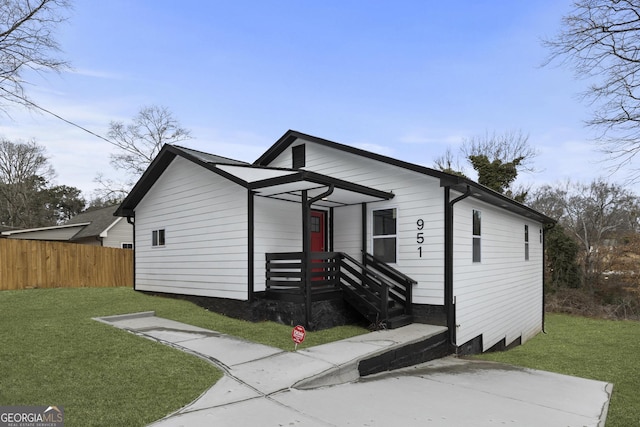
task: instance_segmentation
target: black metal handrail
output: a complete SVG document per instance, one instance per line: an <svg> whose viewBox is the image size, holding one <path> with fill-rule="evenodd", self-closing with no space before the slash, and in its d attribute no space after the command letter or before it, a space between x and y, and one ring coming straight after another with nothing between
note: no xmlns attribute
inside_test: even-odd
<svg viewBox="0 0 640 427"><path fill-rule="evenodd" d="M289 252L285 253L266 253L266 291L303 296L308 283L312 292L341 289L355 299L367 313L376 313L377 321L384 322L389 318L389 307L392 301L402 308L404 314L411 314L412 288L416 281L369 254L365 253L365 264L345 253L337 252L314 252L310 254L311 264L306 266L303 252ZM308 278L306 284L304 277Z"/></svg>
<svg viewBox="0 0 640 427"><path fill-rule="evenodd" d="M369 253L363 251L366 266L369 271L372 268L380 274L380 275L389 279L393 285L390 291L391 297L398 302L405 304L405 310L406 314L411 314L412 310L412 291L413 285L417 284L418 282L410 277L387 264Z"/></svg>
<svg viewBox="0 0 640 427"><path fill-rule="evenodd" d="M372 271L368 270L366 266L347 254L341 252L341 270L340 279L344 290L355 296L360 298L361 302L372 311L377 313L378 321L382 322L388 320L389 294L389 289L394 286L390 281Z"/></svg>
<svg viewBox="0 0 640 427"><path fill-rule="evenodd" d="M396 282L402 282L413 285L418 283L417 281L408 276L396 269L392 267L383 261L369 253L363 251L364 256L365 254L366 265L373 264L375 268L379 270Z"/></svg>

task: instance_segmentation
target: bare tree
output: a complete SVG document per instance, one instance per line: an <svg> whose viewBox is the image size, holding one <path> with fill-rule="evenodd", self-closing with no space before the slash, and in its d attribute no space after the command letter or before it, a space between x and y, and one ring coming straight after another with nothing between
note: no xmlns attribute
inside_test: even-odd
<svg viewBox="0 0 640 427"><path fill-rule="evenodd" d="M445 154L439 157L434 160L434 167L438 170L452 174L456 175L465 176L463 172L462 173L463 168L458 157L453 153L450 147L447 147Z"/></svg>
<svg viewBox="0 0 640 427"><path fill-rule="evenodd" d="M190 131L182 127L178 121L166 107L154 105L143 107L128 126L121 122L112 121L107 135L109 139L113 141L119 149L119 152L111 156L111 164L117 169L139 176L143 173L165 143L172 144L186 140L191 139Z"/></svg>
<svg viewBox="0 0 640 427"><path fill-rule="evenodd" d="M121 200L128 192L135 182L143 173L159 152L164 144L172 144L191 139L190 131L182 127L178 121L166 107L153 105L142 108L129 124L112 120L109 126L108 137L117 148L117 152L111 155L111 165L117 170L125 173L127 179L124 183L105 178L104 174L98 174L95 180L101 187L96 192L98 198L112 200Z"/></svg>
<svg viewBox="0 0 640 427"><path fill-rule="evenodd" d="M500 134L495 132L490 134L486 131L484 135L477 136L464 140L461 149L461 153L468 159L475 156L485 156L491 161L499 161L504 164L509 163L516 163L516 165L521 171L534 172L533 160L538 154L536 150L529 144L529 135L519 130L516 131L512 130Z"/></svg>
<svg viewBox="0 0 640 427"><path fill-rule="evenodd" d="M591 84L583 94L585 100L592 104L594 108L593 116L586 123L599 131L598 137L602 150L609 154L609 160L613 161L614 170L627 165L640 151L640 0L579 0L574 3L574 8L571 13L563 17L561 31L555 37L544 42L550 50L550 55L545 65L555 62L572 67L577 77L590 80ZM634 181L640 178L640 171L633 176Z"/></svg>
<svg viewBox="0 0 640 427"><path fill-rule="evenodd" d="M518 201L523 201L526 196L528 188L523 187L515 190L512 185L520 171L534 172L533 160L537 155L537 151L529 145L528 136L520 131L508 131L501 134L494 132L490 135L488 132L483 135L465 139L460 149L460 156L467 160L478 173L478 182ZM460 161L448 149L446 153L435 161L435 167L445 172L452 173L464 176L460 166Z"/></svg>
<svg viewBox="0 0 640 427"><path fill-rule="evenodd" d="M0 199L1 217L5 225L23 227L33 226L32 202L38 197L34 195L44 188L46 182L54 176L54 172L47 159L44 147L37 145L34 140L27 142L13 142L6 139L0 139Z"/></svg>
<svg viewBox="0 0 640 427"><path fill-rule="evenodd" d="M582 268L582 287L592 293L600 281L602 274L604 262L611 260L610 246L616 239L629 233L637 233L640 225L640 204L636 196L618 185L608 183L600 178L588 184L567 182L557 187L546 186L538 189L533 198L533 206L558 219L560 224L571 233L580 246L580 264Z"/></svg>
<svg viewBox="0 0 640 427"><path fill-rule="evenodd" d="M61 13L70 7L68 0L2 0L0 4L0 101L0 108L4 110L11 104L19 104L28 107L32 106L25 95L25 83L23 76L25 70L33 70L40 72L47 70L59 71L69 65L64 61L54 56L60 49L54 37L54 31L58 25L66 19Z"/></svg>

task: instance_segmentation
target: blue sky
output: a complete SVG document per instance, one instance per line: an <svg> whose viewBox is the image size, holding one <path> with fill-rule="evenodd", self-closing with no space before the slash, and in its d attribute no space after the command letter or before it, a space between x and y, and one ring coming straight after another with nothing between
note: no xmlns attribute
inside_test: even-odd
<svg viewBox="0 0 640 427"><path fill-rule="evenodd" d="M245 161L253 161L289 128L430 167L449 145L455 151L464 139L488 133L522 130L541 154L534 160L539 173L521 175L519 183L555 183L566 178L585 182L607 174L591 141L594 133L582 125L590 110L577 98L588 82L575 79L570 69L540 66L548 55L540 40L559 31L561 16L570 10L571 0L504 1L412 1L350 0L317 2L299 1L261 1L77 0L67 23L60 27L58 40L73 68L60 74L28 75L30 97L40 105L103 136L111 120L129 121L144 105L166 105L195 138L183 145ZM88 196L96 185L93 181L98 172L116 177L108 158L113 146L47 115L15 109L0 119L0 134L12 140L33 138L46 149L57 174L56 183L77 186ZM622 181L623 175L611 177L611 181Z"/></svg>

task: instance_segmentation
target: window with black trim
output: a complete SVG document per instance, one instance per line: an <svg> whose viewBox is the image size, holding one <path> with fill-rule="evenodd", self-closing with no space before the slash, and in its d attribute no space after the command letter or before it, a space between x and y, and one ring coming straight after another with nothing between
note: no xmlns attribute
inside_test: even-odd
<svg viewBox="0 0 640 427"><path fill-rule="evenodd" d="M165 246L165 229L160 229L156 230L152 230L152 246L155 247L161 246Z"/></svg>
<svg viewBox="0 0 640 427"><path fill-rule="evenodd" d="M524 227L524 235L525 255L525 260L528 261L529 259L529 230L528 225L525 224Z"/></svg>
<svg viewBox="0 0 640 427"><path fill-rule="evenodd" d="M310 223L311 232L314 232L319 233L321 230L320 217L318 216L311 216Z"/></svg>
<svg viewBox="0 0 640 427"><path fill-rule="evenodd" d="M474 263L481 262L481 212L478 210L473 210L472 241L472 259Z"/></svg>
<svg viewBox="0 0 640 427"><path fill-rule="evenodd" d="M292 147L292 169L298 169L306 166L306 155L305 144Z"/></svg>
<svg viewBox="0 0 640 427"><path fill-rule="evenodd" d="M372 210L373 222L373 228L372 232L373 242L373 255L384 262L389 263L396 263L397 259L397 212L395 208L388 209Z"/></svg>
<svg viewBox="0 0 640 427"><path fill-rule="evenodd" d="M121 243L121 248L126 249L133 249L133 243Z"/></svg>

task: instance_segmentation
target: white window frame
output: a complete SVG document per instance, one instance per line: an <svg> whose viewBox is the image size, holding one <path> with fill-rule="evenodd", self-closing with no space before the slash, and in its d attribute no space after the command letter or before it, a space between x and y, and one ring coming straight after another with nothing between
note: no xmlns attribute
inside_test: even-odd
<svg viewBox="0 0 640 427"><path fill-rule="evenodd" d="M369 217L370 219L371 243L371 253L375 255L374 247L375 243L375 240L384 239L395 238L395 261L386 263L395 265L398 263L399 253L399 236L398 232L399 218L399 210L397 206L386 206L388 207L371 208ZM383 211L385 210L393 210L395 213L395 234L382 235L376 236L375 231L374 216L376 211Z"/></svg>
<svg viewBox="0 0 640 427"><path fill-rule="evenodd" d="M472 263L481 263L482 259L482 212L478 209L472 209L472 244ZM474 234L476 233L474 224L476 216L477 211L479 221L478 228L478 234ZM477 248L477 255L476 252L476 246Z"/></svg>
<svg viewBox="0 0 640 427"><path fill-rule="evenodd" d="M133 243L131 242L121 242L121 248L124 249L133 249L134 247ZM125 245L131 246L129 247L125 247Z"/></svg>
<svg viewBox="0 0 640 427"><path fill-rule="evenodd" d="M152 230L151 246L154 248L166 247L166 229L164 228L158 228L160 229L156 229Z"/></svg>
<svg viewBox="0 0 640 427"><path fill-rule="evenodd" d="M529 261L530 257L530 246L529 231L529 227L526 223L524 226L524 235L525 257L525 261Z"/></svg>

